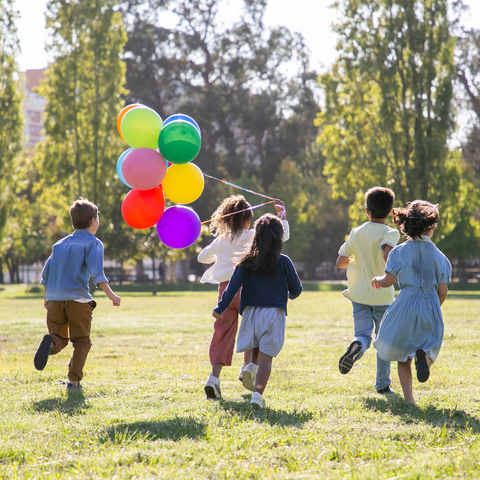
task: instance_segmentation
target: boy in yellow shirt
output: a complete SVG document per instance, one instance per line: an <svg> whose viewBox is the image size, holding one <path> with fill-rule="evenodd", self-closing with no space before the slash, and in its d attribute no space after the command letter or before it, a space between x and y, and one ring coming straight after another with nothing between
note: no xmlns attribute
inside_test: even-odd
<svg viewBox="0 0 480 480"><path fill-rule="evenodd" d="M354 323L354 338L339 361L339 369L342 374L347 374L352 368L354 363L361 358L363 354L371 345L373 328L377 334L384 313L394 300L394 287L378 290L371 286L371 279L378 275L383 275L387 259L390 252L396 245L400 237L399 231L385 225L386 219L392 210L395 197L394 192L387 188L375 187L365 192L365 203L366 211L369 221L351 231L345 243L341 246L336 263L337 268L347 268L348 288L342 294L352 302ZM394 393L390 386L390 363L382 360L377 356L377 368L375 386L378 393Z"/></svg>

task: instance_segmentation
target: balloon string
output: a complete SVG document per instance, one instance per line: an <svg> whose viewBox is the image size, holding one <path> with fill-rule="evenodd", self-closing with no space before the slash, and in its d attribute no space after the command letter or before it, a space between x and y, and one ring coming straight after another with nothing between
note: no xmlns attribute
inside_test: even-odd
<svg viewBox="0 0 480 480"><path fill-rule="evenodd" d="M233 212L219 217L215 217L216 220L228 217L229 216L233 215L247 211L256 209L266 205L274 203L274 200L268 202L250 207L246 209ZM214 219L210 219L208 220L200 223L203 225L208 223L212 221Z"/></svg>
<svg viewBox="0 0 480 480"><path fill-rule="evenodd" d="M206 177L213 179L237 189L242 190L246 192L251 193L258 196L272 200L275 200L275 198L261 194L259 193L245 188L231 183L224 180L219 179L204 173L203 175Z"/></svg>

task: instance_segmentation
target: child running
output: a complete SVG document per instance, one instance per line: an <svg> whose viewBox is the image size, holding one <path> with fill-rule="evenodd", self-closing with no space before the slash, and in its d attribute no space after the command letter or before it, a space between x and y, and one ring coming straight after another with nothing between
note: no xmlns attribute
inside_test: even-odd
<svg viewBox="0 0 480 480"><path fill-rule="evenodd" d="M369 221L360 226L353 229L346 241L340 248L336 264L337 268L347 268L348 288L342 294L351 301L353 306L354 338L339 361L339 369L342 374L347 374L370 346L372 339L372 331L378 332L382 317L387 308L394 300L394 287L379 292L370 285L372 276L383 274L389 253L401 237L398 231L385 225L386 218L391 213L395 196L393 191L387 188L375 187L368 190L365 194L365 208ZM390 386L390 363L382 360L377 356L377 367L375 385L377 392L383 394L390 394L394 392Z"/></svg>
<svg viewBox="0 0 480 480"><path fill-rule="evenodd" d="M271 214L265 214L254 223L255 236L250 246L240 259L227 287L212 314L218 320L223 312L227 309L241 288L240 304L239 309L242 319L237 341L237 352L246 352L253 348L252 361L258 365L254 389L250 404L252 409L256 410L264 408L263 394L271 372L272 358L277 356L283 347L285 331L288 298L293 300L302 293L302 285L292 262L286 255L281 254L284 232L282 224L278 218Z"/></svg>
<svg viewBox="0 0 480 480"><path fill-rule="evenodd" d="M243 195L236 195L226 198L212 215L210 226L211 234L217 237L212 243L201 251L197 258L200 263L215 263L203 274L201 283L218 283L218 300L220 300L234 270L234 264L241 256L247 244L253 239L254 231L249 229L253 218L251 206L245 199ZM212 370L205 384L205 391L208 399L221 399L220 374L223 366L231 366L238 325L239 303L239 293L221 316L215 321L213 335L210 346L209 353ZM247 389L253 391L257 366L251 359L251 352L247 351L244 355L244 361L240 370L239 379ZM285 215L285 208L283 202L275 199L274 206L278 214ZM285 218L282 222L285 233L284 241L289 239L289 225Z"/></svg>
<svg viewBox="0 0 480 480"><path fill-rule="evenodd" d="M394 223L399 226L401 233L407 237L407 241L393 249L390 253L384 275L374 277L370 283L376 288L390 288L397 278L401 289L395 301L387 310L382 320L374 346L379 357L386 361L397 361L399 377L406 402L414 405L411 364L414 357L418 382L426 382L429 377L431 365L438 356L443 338L444 328L441 307L447 296L447 283L451 283L451 264L442 252L431 241L439 216L437 206L422 200L417 200L408 204L406 208L394 208Z"/></svg>
<svg viewBox="0 0 480 480"><path fill-rule="evenodd" d="M95 235L99 227L99 212L97 206L85 199L80 198L70 208L69 212L74 230L72 234L58 241L53 247L53 251L43 269L41 282L44 286L45 297L44 305L47 310L47 325L49 334L45 335L39 346L34 358L34 365L37 370L44 370L49 356L57 354L65 348L70 340L73 346L73 354L69 364L67 392L82 390L83 368L91 346L90 336L92 313L96 305L89 290L89 278L102 289L115 306L120 306L121 298L112 291L103 270L104 254L103 244Z"/></svg>

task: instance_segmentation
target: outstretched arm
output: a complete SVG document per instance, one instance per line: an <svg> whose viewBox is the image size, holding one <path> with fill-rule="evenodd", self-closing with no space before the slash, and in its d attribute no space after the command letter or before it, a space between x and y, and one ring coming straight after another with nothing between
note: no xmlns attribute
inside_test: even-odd
<svg viewBox="0 0 480 480"><path fill-rule="evenodd" d="M115 306L120 306L121 298L122 297L117 296L111 289L108 283L104 282L102 282L97 285L106 293L106 294L108 298L112 301L114 307Z"/></svg>
<svg viewBox="0 0 480 480"><path fill-rule="evenodd" d="M378 289L383 288L387 288L393 285L396 277L387 272L382 276L377 276L372 279L371 284L374 287Z"/></svg>

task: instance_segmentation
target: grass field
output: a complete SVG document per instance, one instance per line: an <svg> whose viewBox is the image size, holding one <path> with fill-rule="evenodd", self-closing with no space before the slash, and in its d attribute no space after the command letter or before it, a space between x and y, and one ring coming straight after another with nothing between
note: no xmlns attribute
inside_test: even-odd
<svg viewBox="0 0 480 480"><path fill-rule="evenodd" d="M407 406L402 399L396 368L392 363L392 386L400 395L382 396L374 391L375 353L371 348L348 375L340 375L337 364L352 336L351 304L337 292L307 292L289 304L285 347L273 364L272 376L265 395L267 407L259 413L250 412L248 395L237 378L242 355L235 354L233 368L225 368L222 375L223 401L206 401L203 386L210 369L208 351L212 328L211 310L216 300L215 292L164 292L155 297L141 292L122 293L122 308L114 309L103 294L95 296L98 303L92 328L93 347L86 364L83 395L65 395L66 370L72 347L51 358L44 372L35 371L32 360L37 346L46 331L42 296L25 293L25 286L9 286L0 292L0 479L95 479L196 478L269 479L325 478L388 479L480 478L480 329L479 324L480 292L452 292L444 305L445 341L427 384L414 383L417 406Z"/></svg>

